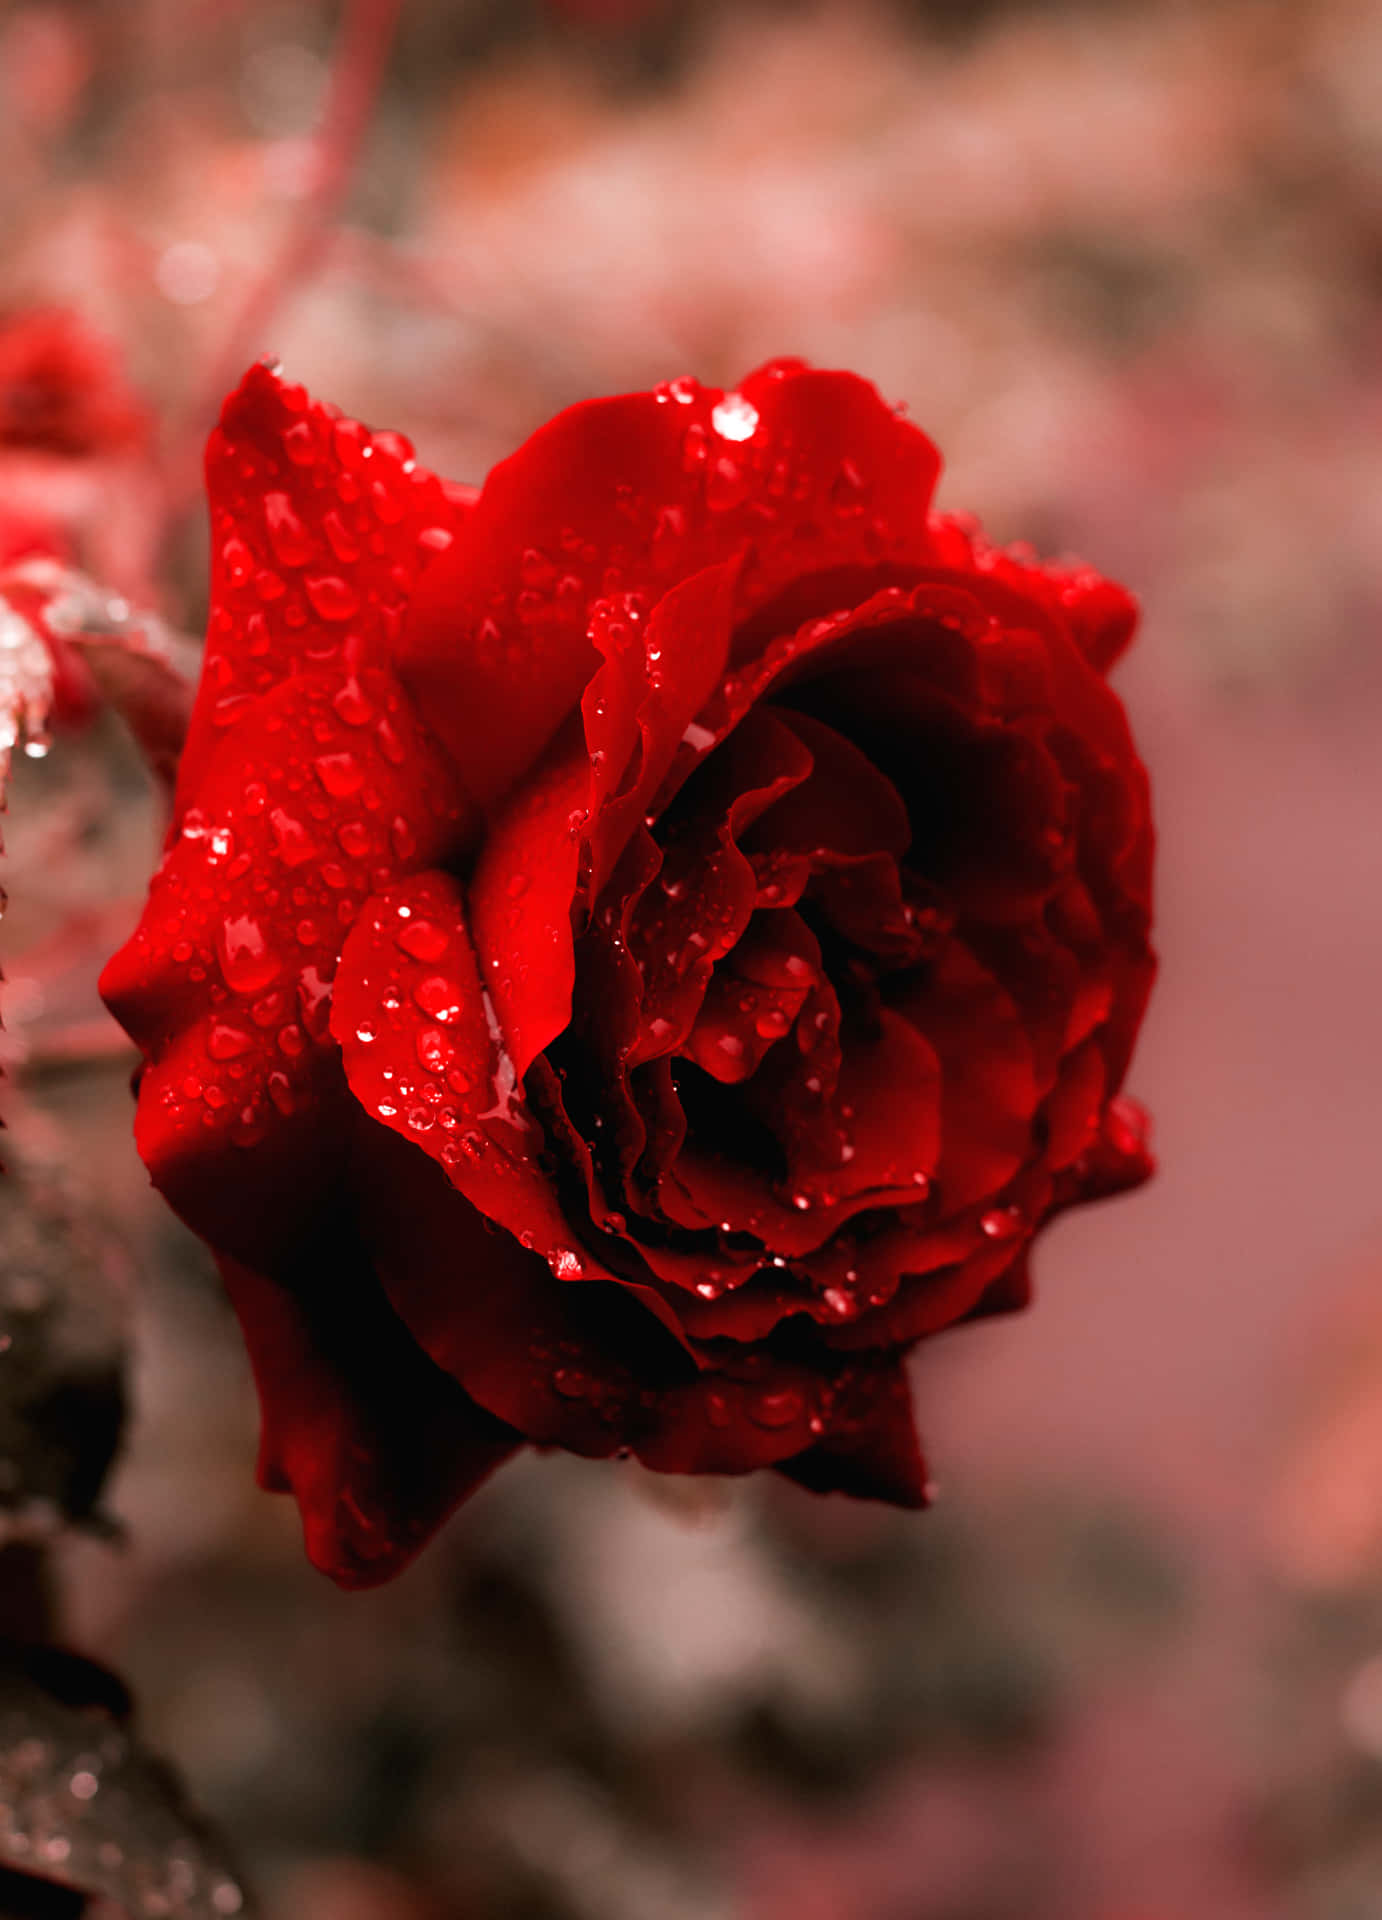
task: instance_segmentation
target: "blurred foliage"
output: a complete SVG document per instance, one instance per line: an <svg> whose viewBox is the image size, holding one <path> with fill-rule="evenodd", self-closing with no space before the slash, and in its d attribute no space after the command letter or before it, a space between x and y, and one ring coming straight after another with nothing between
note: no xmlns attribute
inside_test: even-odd
<svg viewBox="0 0 1382 1920"><path fill-rule="evenodd" d="M860 368L911 410L947 453L944 503L979 509L997 535L1085 551L1142 593L1151 701L1243 715L1256 704L1365 706L1377 679L1382 557L1382 10L1374 0L1219 0L1212 6L1043 0L463 0L406 0L355 138L328 150L359 0L18 0L0 13L0 310L73 305L121 351L149 416L145 438L72 452L0 438L0 524L41 521L50 545L116 599L194 631L205 608L198 451L225 386L264 349L359 416L406 431L440 470L475 479L561 404L688 371L720 382L783 350ZM305 1568L290 1508L253 1490L253 1405L239 1340L205 1257L150 1195L129 1143L128 1054L94 998L95 971L126 931L157 849L161 807L109 715L17 768L6 831L6 1174L0 1206L0 1561L12 1640L55 1631L31 1542L54 1537L63 1635L129 1675L153 1746L175 1757L286 1920L1298 1920L1382 1920L1382 1477L1377 1370L1366 1364L1294 1443L1263 1554L1250 1516L1214 1509L1216 1461L1198 1458L1173 1499L1092 1451L1072 1486L1018 1455L1037 1413L921 1522L766 1487L687 1490L555 1458L509 1468L396 1588L343 1597ZM111 1737L124 1707L83 1712L28 1673L2 1698L46 1756L18 1785L48 1805L46 1839L73 1840L67 1798L82 1741ZM131 1748L154 1850L202 1829ZM74 1914L82 1897L0 1868L0 1912ZM1150 1450L1174 1485L1177 1408L1167 1407ZM134 1418L112 1494L101 1493L128 1394ZM25 419L25 381L2 361L6 422ZM1092 1343L1060 1375L1085 1384L1108 1362ZM157 676L126 688L161 722ZM1203 1314L1167 1335L1198 1356ZM108 1506L126 1542L91 1537ZM1201 1262L1217 1289L1223 1232Z"/></svg>

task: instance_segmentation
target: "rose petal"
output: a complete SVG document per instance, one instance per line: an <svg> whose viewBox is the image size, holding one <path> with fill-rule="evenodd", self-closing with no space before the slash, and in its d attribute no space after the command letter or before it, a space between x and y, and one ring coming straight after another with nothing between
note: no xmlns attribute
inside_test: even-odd
<svg viewBox="0 0 1382 1920"><path fill-rule="evenodd" d="M466 497L414 463L409 444L397 435L371 433L320 405L260 363L228 398L207 447L206 472L211 518L211 606L201 688L179 771L178 807L190 805L223 730L248 713L252 700L298 671L329 674L347 702L352 678L363 668L388 664L404 606L425 566L455 537L467 513Z"/></svg>
<svg viewBox="0 0 1382 1920"><path fill-rule="evenodd" d="M451 1378L427 1360L390 1309L351 1235L337 1231L294 1264L291 1285L281 1284L221 1256L222 1274L246 1338L263 1414L258 1478L267 1489L292 1491L299 1504L309 1558L344 1587L367 1587L391 1578L407 1564L460 1502L521 1443L521 1436L480 1409Z"/></svg>
<svg viewBox="0 0 1382 1920"><path fill-rule="evenodd" d="M596 772L588 837L591 849L590 896L598 897L633 831L640 823L686 733L721 678L729 646L732 609L739 568L737 562L705 569L669 591L657 604L645 628L634 607L620 600L598 609L591 636L605 663L588 686L582 703L586 738Z"/></svg>
<svg viewBox="0 0 1382 1920"><path fill-rule="evenodd" d="M916 1433L910 1389L902 1362L894 1360L874 1368L859 1368L837 1401L827 1435L777 1469L784 1475L816 1493L841 1492L856 1498L878 1499L905 1508L923 1508L931 1502L931 1488Z"/></svg>
<svg viewBox="0 0 1382 1920"><path fill-rule="evenodd" d="M527 1100L469 938L458 884L445 874L429 873L415 876L369 901L346 942L336 983L331 1026L340 1046L351 1091L367 1113L440 1165L450 1181L485 1218L508 1230L525 1249L535 1249L563 1282L616 1278L568 1220L544 1164L547 1139ZM625 1287L680 1339L676 1320L651 1288Z"/></svg>
<svg viewBox="0 0 1382 1920"><path fill-rule="evenodd" d="M941 1062L941 1152L935 1172L942 1206L950 1214L998 1192L1016 1172L1029 1151L1038 1091L1031 1046L1016 1007L994 978L957 939L948 940L926 976L898 988L892 1005L927 1038Z"/></svg>
<svg viewBox="0 0 1382 1920"><path fill-rule="evenodd" d="M330 1180L339 1109L349 1101L325 1024L343 934L373 889L414 864L443 856L464 837L468 820L449 764L386 673L366 670L344 720L330 679L305 674L274 690L219 743L157 875L138 929L104 970L100 986L109 1006L146 1055L137 1120L137 1143L156 1184L198 1233L255 1267L296 1234Z"/></svg>
<svg viewBox="0 0 1382 1920"><path fill-rule="evenodd" d="M577 701L600 663L585 638L592 604L615 593L641 593L650 606L679 581L752 550L755 564L740 586L740 607L748 610L806 572L926 550L925 519L938 463L930 443L856 376L777 365L750 377L736 396L682 382L674 389L581 403L558 416L491 472L459 539L428 575L410 610L403 651L403 677L438 723L477 797L488 805L534 760Z"/></svg>

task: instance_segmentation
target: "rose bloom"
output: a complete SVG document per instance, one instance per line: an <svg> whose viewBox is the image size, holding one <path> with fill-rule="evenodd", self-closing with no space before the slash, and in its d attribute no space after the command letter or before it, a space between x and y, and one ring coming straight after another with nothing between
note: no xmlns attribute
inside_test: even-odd
<svg viewBox="0 0 1382 1920"><path fill-rule="evenodd" d="M1025 1303L1032 1236L1056 1209L1133 1184L1150 1170L1137 1109L1117 1098L1154 969L1148 942L1151 839L1146 778L1104 671L1132 632L1133 602L1092 573L991 551L968 525L931 513L936 451L863 380L783 360L724 394L687 382L566 410L469 492L427 474L398 435L369 433L258 366L226 404L208 452L214 584L205 664L166 851L139 928L103 977L106 999L143 1051L136 1137L157 1186L214 1250L249 1343L263 1408L262 1483L297 1495L312 1559L347 1585L390 1576L489 1471L524 1442L595 1456L630 1453L660 1472L732 1474L770 1465L803 1485L920 1506L927 1495L903 1364L913 1343L961 1319Z"/></svg>

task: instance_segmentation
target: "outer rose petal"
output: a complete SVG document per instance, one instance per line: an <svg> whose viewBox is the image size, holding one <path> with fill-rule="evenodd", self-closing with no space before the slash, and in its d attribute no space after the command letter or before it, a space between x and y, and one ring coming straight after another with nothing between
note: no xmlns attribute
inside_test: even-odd
<svg viewBox="0 0 1382 1920"><path fill-rule="evenodd" d="M839 1492L856 1497L879 1499L907 1508L922 1508L930 1503L931 1489L915 1428L910 1391L902 1361L896 1358L859 1373L837 1408L830 1433L811 1447L779 1467L781 1473L815 1492Z"/></svg>
<svg viewBox="0 0 1382 1920"><path fill-rule="evenodd" d="M521 1436L477 1407L453 1380L427 1360L393 1314L348 1234L337 1234L294 1269L291 1290L222 1256L220 1269L246 1338L261 1403L260 1483L271 1490L291 1490L299 1503L309 1558L345 1587L364 1587L390 1579L410 1561L455 1507L521 1443Z"/></svg>
<svg viewBox="0 0 1382 1920"><path fill-rule="evenodd" d="M803 574L877 561L884 552L919 558L927 552L926 515L939 462L931 444L857 377L781 363L751 376L736 397L678 382L677 388L583 403L566 410L492 471L457 543L429 573L414 598L399 654L405 679L437 724L480 801L488 805L537 759L599 665L586 636L591 604L619 591L643 593L651 604L681 579L753 549L754 564L740 591L742 609L759 604Z"/></svg>
<svg viewBox="0 0 1382 1920"><path fill-rule="evenodd" d="M101 976L104 998L145 1054L136 1137L153 1179L184 1218L218 1248L262 1269L301 1232L334 1179L340 1119L350 1100L325 1026L341 939L371 892L411 866L447 854L465 830L465 814L452 769L386 674L366 670L343 703L329 679L306 674L278 688L221 740L152 886L138 929Z"/></svg>
<svg viewBox="0 0 1382 1920"><path fill-rule="evenodd" d="M206 470L212 532L211 609L200 694L179 770L178 806L190 805L221 732L249 711L253 698L302 669L330 675L343 687L361 667L387 664L405 606L424 565L452 541L466 512L466 497L414 463L408 442L388 432L374 435L282 381L273 369L260 363L228 398L207 447Z"/></svg>
<svg viewBox="0 0 1382 1920"><path fill-rule="evenodd" d="M976 525L962 516L938 515L932 519L932 530L945 563L983 572L1019 589L1062 619L1080 651L1096 671L1105 674L1126 649L1135 632L1139 614L1138 602L1126 589L1079 562L1042 563L1028 547L991 548Z"/></svg>

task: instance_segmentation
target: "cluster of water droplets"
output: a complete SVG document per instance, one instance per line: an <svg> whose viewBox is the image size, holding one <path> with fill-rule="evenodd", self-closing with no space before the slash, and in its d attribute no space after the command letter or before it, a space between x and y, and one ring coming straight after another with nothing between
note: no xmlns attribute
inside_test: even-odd
<svg viewBox="0 0 1382 1920"><path fill-rule="evenodd" d="M312 1049L327 1039L334 975L341 947L365 900L446 833L458 812L441 776L410 748L400 696L365 672L304 692L290 724L273 712L264 720L265 735L281 756L276 764L250 762L232 808L218 813L196 805L184 812L174 858L166 863L155 896L167 913L153 927L167 961L197 987L210 1009L202 1028L206 1061L163 1090L168 1104L200 1104L206 1127L226 1127L238 1147L256 1146L276 1116L286 1119L312 1102L303 1068Z"/></svg>
<svg viewBox="0 0 1382 1920"><path fill-rule="evenodd" d="M437 478L418 464L404 436L370 431L324 407L310 405L304 389L279 383L267 366L252 376L246 394L231 397L209 460L217 591L208 636L208 668L222 664L211 720L227 727L249 710L253 698L286 676L296 658L313 667L374 660L397 639L410 594L423 564L452 543L454 513ZM240 429L238 410L246 407L277 415L279 455L266 451L264 433Z"/></svg>

